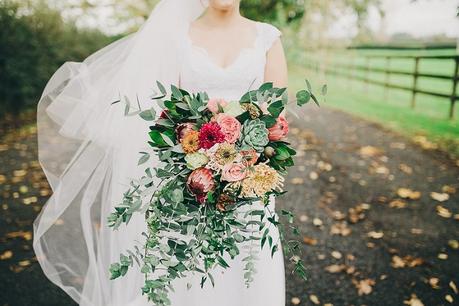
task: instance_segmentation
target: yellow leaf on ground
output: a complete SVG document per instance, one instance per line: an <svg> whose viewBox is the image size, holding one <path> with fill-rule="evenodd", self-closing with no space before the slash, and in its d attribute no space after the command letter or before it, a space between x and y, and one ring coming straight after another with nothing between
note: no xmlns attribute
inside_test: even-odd
<svg viewBox="0 0 459 306"><path fill-rule="evenodd" d="M303 236L303 242L308 245L317 245L317 239L316 239L309 237L305 236L304 238Z"/></svg>
<svg viewBox="0 0 459 306"><path fill-rule="evenodd" d="M341 259L342 257L342 253L338 251L332 251L331 254L333 258L337 259Z"/></svg>
<svg viewBox="0 0 459 306"><path fill-rule="evenodd" d="M358 291L358 295L360 296L365 295L369 295L372 291L375 284L375 281L372 279L364 279L366 280L354 281L353 282Z"/></svg>
<svg viewBox="0 0 459 306"><path fill-rule="evenodd" d="M28 241L32 239L32 233L29 231L18 231L16 232L11 232L6 234L6 238L19 238L19 237L24 239Z"/></svg>
<svg viewBox="0 0 459 306"><path fill-rule="evenodd" d="M361 147L359 151L359 154L364 157L373 157L381 154L382 153L381 149L371 146L363 146L365 147Z"/></svg>
<svg viewBox="0 0 459 306"><path fill-rule="evenodd" d="M432 288L435 289L439 289L439 278L433 277L429 279L429 283Z"/></svg>
<svg viewBox="0 0 459 306"><path fill-rule="evenodd" d="M459 249L459 241L455 240L449 240L448 242L448 246L453 249L455 250Z"/></svg>
<svg viewBox="0 0 459 306"><path fill-rule="evenodd" d="M437 213L440 216L444 218L451 218L452 216L452 212L448 209L440 205L436 207Z"/></svg>
<svg viewBox="0 0 459 306"><path fill-rule="evenodd" d="M13 252L9 250L6 251L2 254L0 254L0 260L6 260L12 258L13 254Z"/></svg>
<svg viewBox="0 0 459 306"><path fill-rule="evenodd" d="M316 305L319 305L320 303L319 298L315 295L310 295L309 297L312 303Z"/></svg>
<svg viewBox="0 0 459 306"><path fill-rule="evenodd" d="M381 232L372 231L367 234L368 236L369 237L373 239L379 239L383 238L384 234L385 233Z"/></svg>
<svg viewBox="0 0 459 306"><path fill-rule="evenodd" d="M447 193L443 193L431 192L430 197L431 195L431 198L439 202L444 202L448 200L449 200L449 194Z"/></svg>
<svg viewBox="0 0 459 306"><path fill-rule="evenodd" d="M421 197L421 193L418 191L414 191L408 188L399 188L397 191L398 196L405 199L417 200Z"/></svg>
<svg viewBox="0 0 459 306"><path fill-rule="evenodd" d="M410 306L424 306L424 305L421 300L419 300L417 296L414 294L412 294L410 300L404 301L404 304Z"/></svg>
<svg viewBox="0 0 459 306"><path fill-rule="evenodd" d="M442 187L442 192L450 194L452 194L456 193L456 188L448 185L446 185Z"/></svg>
<svg viewBox="0 0 459 306"><path fill-rule="evenodd" d="M347 269L346 265L342 264L340 265L331 265L326 267L325 270L330 273L339 273Z"/></svg>
<svg viewBox="0 0 459 306"><path fill-rule="evenodd" d="M449 284L450 288L454 291L455 294L458 294L459 293L457 287L453 281L450 281Z"/></svg>
<svg viewBox="0 0 459 306"><path fill-rule="evenodd" d="M394 208L399 208L397 209L405 208L407 204L406 202L400 199L396 199L394 200L389 203L389 207Z"/></svg>
<svg viewBox="0 0 459 306"><path fill-rule="evenodd" d="M292 184L295 185L300 185L304 183L304 182L303 178L297 177L298 178L293 178L291 181Z"/></svg>
<svg viewBox="0 0 459 306"><path fill-rule="evenodd" d="M291 304L294 305L298 305L302 302L301 301L298 297L293 297L291 300Z"/></svg>

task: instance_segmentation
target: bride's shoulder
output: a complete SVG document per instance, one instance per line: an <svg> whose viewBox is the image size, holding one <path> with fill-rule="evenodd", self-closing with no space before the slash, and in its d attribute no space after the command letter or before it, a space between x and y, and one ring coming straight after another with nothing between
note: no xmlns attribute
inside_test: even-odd
<svg viewBox="0 0 459 306"><path fill-rule="evenodd" d="M258 28L259 35L270 44L271 43L282 35L282 32L275 26L269 23L248 19L248 21L254 25Z"/></svg>

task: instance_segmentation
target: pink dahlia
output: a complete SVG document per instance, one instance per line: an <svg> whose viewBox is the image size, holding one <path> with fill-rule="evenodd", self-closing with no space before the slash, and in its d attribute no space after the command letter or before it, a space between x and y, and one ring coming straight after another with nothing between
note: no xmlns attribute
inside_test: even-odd
<svg viewBox="0 0 459 306"><path fill-rule="evenodd" d="M268 129L269 133L269 140L273 141L277 141L282 139L283 138L288 134L289 130L289 126L287 121L284 116L277 117L277 121L275 125Z"/></svg>
<svg viewBox="0 0 459 306"><path fill-rule="evenodd" d="M210 149L213 146L218 143L221 143L225 141L225 135L222 131L220 126L215 122L211 122L203 125L202 126L199 132L199 144L200 148L206 149Z"/></svg>
<svg viewBox="0 0 459 306"><path fill-rule="evenodd" d="M188 178L187 185L190 192L195 196L199 203L204 203L206 199L208 192L213 191L215 187L215 182L211 170L204 168L200 168L193 171Z"/></svg>

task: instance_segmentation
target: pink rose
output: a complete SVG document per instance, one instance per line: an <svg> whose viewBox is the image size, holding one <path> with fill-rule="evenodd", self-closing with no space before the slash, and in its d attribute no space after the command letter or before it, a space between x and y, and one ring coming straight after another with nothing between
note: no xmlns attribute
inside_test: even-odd
<svg viewBox="0 0 459 306"><path fill-rule="evenodd" d="M240 181L246 177L246 167L242 164L234 163L226 165L223 169L221 179L225 181L232 182Z"/></svg>
<svg viewBox="0 0 459 306"><path fill-rule="evenodd" d="M224 107L229 103L226 100L218 98L213 98L209 100L207 106L210 111L215 114L219 112L219 106L223 108Z"/></svg>
<svg viewBox="0 0 459 306"><path fill-rule="evenodd" d="M221 128L221 130L225 136L225 139L228 143L233 144L239 139L241 131L241 125L239 121L235 118L229 115L222 113L217 115L214 119L218 124Z"/></svg>
<svg viewBox="0 0 459 306"><path fill-rule="evenodd" d="M269 140L273 141L277 141L282 139L283 138L288 134L289 130L288 122L287 121L284 116L279 116L275 125L268 129L269 133Z"/></svg>

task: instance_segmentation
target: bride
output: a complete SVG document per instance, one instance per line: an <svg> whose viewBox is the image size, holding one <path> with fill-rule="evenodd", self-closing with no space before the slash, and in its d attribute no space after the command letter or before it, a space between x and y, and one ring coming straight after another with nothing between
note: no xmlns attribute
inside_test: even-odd
<svg viewBox="0 0 459 306"><path fill-rule="evenodd" d="M162 0L156 7L147 21L139 31L97 52L81 63L67 63L56 72L45 89L38 107L39 149L40 161L54 192L34 224L34 250L46 276L74 299L81 306L142 306L150 304L140 291L144 280L140 271L133 268L125 277L111 281L108 271L110 264L119 260L119 254L138 245L146 225L140 213L132 219L129 225L114 232L107 224L107 217L119 202L131 179L142 174L144 170L137 165L138 153L148 147L145 135L149 128L144 121L125 115L121 104L111 104L121 96L129 97L132 107L148 108L155 107L150 98L155 92L156 80L166 85L174 84L190 92L207 92L211 97L234 100L250 89L257 88L264 82L273 82L278 88L287 86L287 67L279 31L271 25L241 17L238 0ZM284 264L282 252L277 252L272 259L266 247L256 263L257 275L249 288L245 287L241 255L229 263L232 267L215 275L215 287L207 285L202 289L199 285L199 279L180 280L173 284L175 291L170 296L172 306L285 306Z"/></svg>

